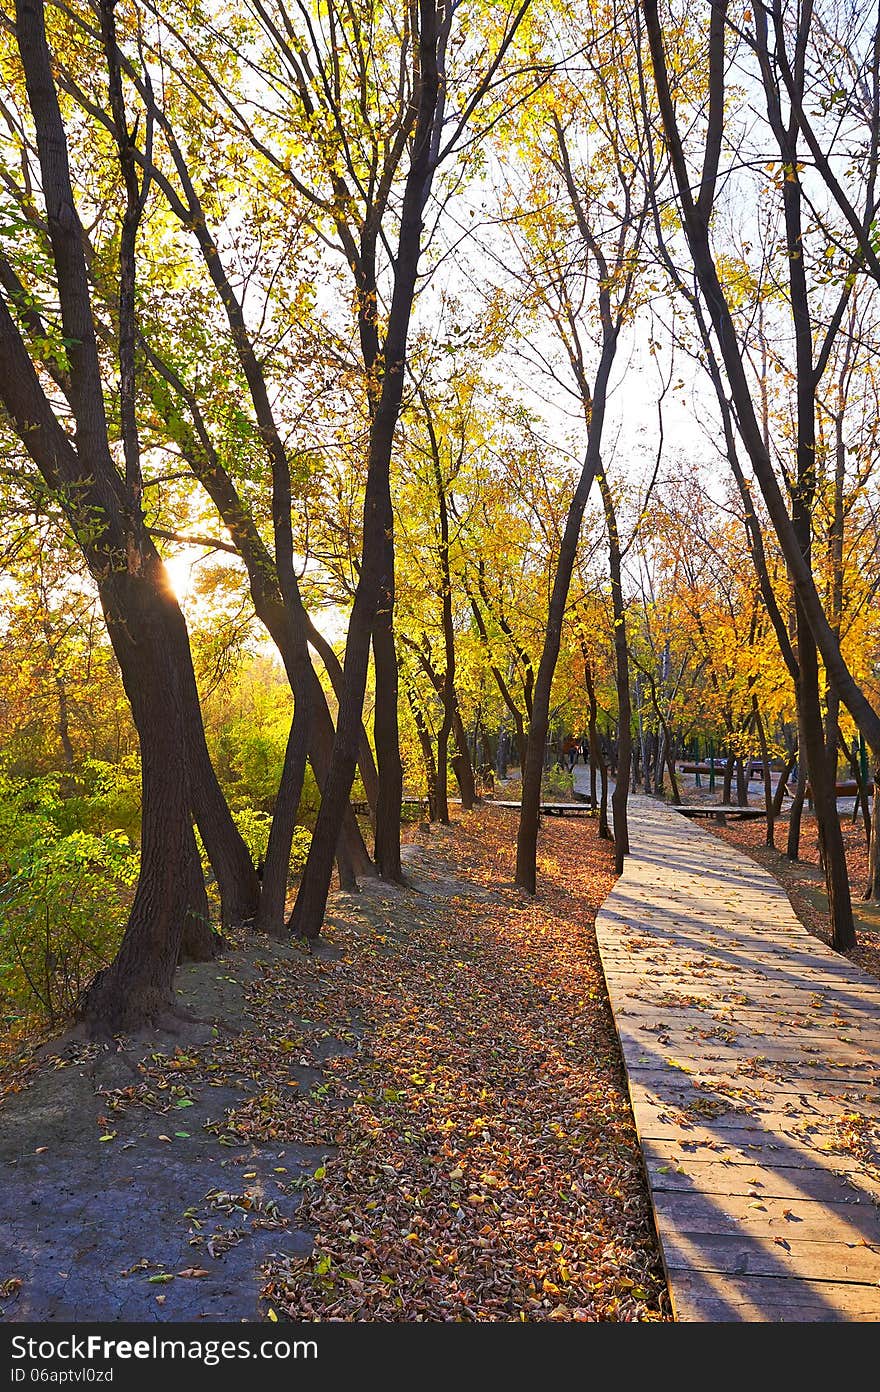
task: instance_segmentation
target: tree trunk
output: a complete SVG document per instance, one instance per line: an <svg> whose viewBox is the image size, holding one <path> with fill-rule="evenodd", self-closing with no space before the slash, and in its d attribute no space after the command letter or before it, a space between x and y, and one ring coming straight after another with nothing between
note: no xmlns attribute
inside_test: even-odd
<svg viewBox="0 0 880 1392"><path fill-rule="evenodd" d="M590 757L590 795L591 807L595 813L597 807L596 784L597 772L601 769L604 775L604 781L607 788L607 776L598 735L597 722L598 706L591 668L585 652L584 657L585 684L589 703L588 726L588 734ZM600 827L600 837L602 832Z"/></svg>
<svg viewBox="0 0 880 1392"><path fill-rule="evenodd" d="M340 888L353 892L358 891L358 879L374 877L376 873L350 802L345 809L336 849L336 862ZM313 672L313 715L310 748L310 761L322 797L330 767L335 730L318 675Z"/></svg>
<svg viewBox="0 0 880 1392"><path fill-rule="evenodd" d="M261 897L256 922L257 929L279 938L284 936L286 905L292 843L303 787L305 767L310 740L312 716L309 677L303 671L298 677L297 710L291 722L279 786L272 818L264 866ZM306 655L306 664L313 676L311 665Z"/></svg>
<svg viewBox="0 0 880 1392"><path fill-rule="evenodd" d="M832 933L832 946L839 951L846 951L855 945L856 938L843 840L837 808L836 789L828 777L828 761L820 705L818 657L812 633L798 604L797 609L798 637L798 658L800 673L799 691L806 750L810 773L810 785L815 811L824 866Z"/></svg>
<svg viewBox="0 0 880 1392"><path fill-rule="evenodd" d="M204 878L194 836L186 845L186 876L188 884L188 905L182 933L179 955L179 961L211 961L222 948L222 938L212 928Z"/></svg>
<svg viewBox="0 0 880 1392"><path fill-rule="evenodd" d="M625 860L630 851L627 812L632 748L631 721L632 717L630 697L626 618L622 584L622 561L616 515L609 484L604 473L599 473L599 480L609 540L611 590L614 625L615 675L617 688L619 733L618 740L617 773L612 804L616 872L622 874Z"/></svg>
<svg viewBox="0 0 880 1392"><path fill-rule="evenodd" d="M737 805L743 807L748 805L748 778L747 780L744 759L738 755L735 761Z"/></svg>
<svg viewBox="0 0 880 1392"><path fill-rule="evenodd" d="M393 633L393 569L389 578L387 570L383 582L383 595L374 621L372 637L376 683L374 720L374 735L379 777L376 816L374 856L377 871L382 879L397 883L403 882L400 849L400 831L403 788L403 774L399 744L398 717L398 666ZM393 565L393 555L387 557L387 564Z"/></svg>
<svg viewBox="0 0 880 1392"><path fill-rule="evenodd" d="M419 740L422 757L427 793L429 822L438 821L437 770L433 742L422 710L412 683L405 681L406 692Z"/></svg>
<svg viewBox="0 0 880 1392"><path fill-rule="evenodd" d="M793 770L797 755L796 749L788 757L773 798L773 811L774 821L780 818L787 784Z"/></svg>
<svg viewBox="0 0 880 1392"><path fill-rule="evenodd" d="M736 757L734 753L730 753L726 759L724 771L721 805L730 806L732 797L732 785L736 762Z"/></svg>
<svg viewBox="0 0 880 1392"><path fill-rule="evenodd" d="M868 880L864 896L866 900L880 901L880 757L875 754L873 777L874 785L869 852L868 857Z"/></svg>
<svg viewBox="0 0 880 1392"><path fill-rule="evenodd" d="M169 649L163 605L147 579L118 573L100 584L102 603L141 744L142 808L140 871L134 901L120 948L112 964L98 973L79 1000L78 1015L96 1032L113 1034L134 1030L155 1019L172 1004L172 983L187 923L191 928L205 918L204 884L198 889L194 867L199 862L190 818L190 797L185 756L184 719L177 668ZM192 936L202 938L197 928Z"/></svg>
<svg viewBox="0 0 880 1392"><path fill-rule="evenodd" d="M766 734L763 721L761 717L756 698L753 693L752 702L753 714L761 752L762 760L766 816L766 846L774 847L774 805L770 764Z"/></svg>
<svg viewBox="0 0 880 1392"><path fill-rule="evenodd" d="M604 331L603 347L594 388L585 462L569 508L553 581L544 643L532 697L532 707L522 780L521 811L517 841L516 884L533 894L536 889L536 859L543 762L549 724L550 694L561 642L561 633L585 506L600 463L600 453L609 379L616 351L617 333Z"/></svg>
<svg viewBox="0 0 880 1392"><path fill-rule="evenodd" d="M858 739L853 740L852 752L848 752L851 766L852 774L857 786L857 797L855 801L853 818L854 822L861 811L866 841L866 847L870 853L871 839L871 815L869 807L869 796L860 758Z"/></svg>
<svg viewBox="0 0 880 1392"><path fill-rule="evenodd" d="M221 897L221 924L226 927L252 920L258 908L260 887L249 852L233 820L213 767L206 742L200 702L185 619L170 588L166 587L165 609L170 648L178 665L193 813L204 843L207 856L216 877Z"/></svg>
<svg viewBox="0 0 880 1392"><path fill-rule="evenodd" d="M360 774L369 811L371 823L375 832L376 807L378 796L378 774L366 730L362 723L359 742L358 770ZM307 619L306 623L308 640L320 656L331 682L337 701L342 690L343 678L342 667L332 647L317 630L311 620ZM323 694L323 688L320 688L322 700L326 706L326 699Z"/></svg>
<svg viewBox="0 0 880 1392"><path fill-rule="evenodd" d="M471 810L478 799L473 765L468 747L466 734L458 705L457 697L453 690L452 728L456 749L450 761L459 789L463 810Z"/></svg>
<svg viewBox="0 0 880 1392"><path fill-rule="evenodd" d="M444 714L437 736L436 773L436 814L438 823L449 825L448 794L448 745L450 729L449 711Z"/></svg>

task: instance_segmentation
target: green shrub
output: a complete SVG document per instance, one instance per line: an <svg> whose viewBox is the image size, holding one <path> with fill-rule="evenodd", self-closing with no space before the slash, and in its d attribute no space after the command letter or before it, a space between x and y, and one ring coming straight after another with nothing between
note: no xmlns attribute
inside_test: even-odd
<svg viewBox="0 0 880 1392"><path fill-rule="evenodd" d="M542 778L542 798L549 800L569 800L573 792L574 781L572 772L564 769L559 765L555 765L544 772Z"/></svg>
<svg viewBox="0 0 880 1392"><path fill-rule="evenodd" d="M69 835L44 835L18 856L18 864L0 887L0 997L8 1020L38 1010L53 1023L70 1013L82 989L98 969L111 961L122 935L138 873L138 855L127 836L118 830L99 835L77 830Z"/></svg>
<svg viewBox="0 0 880 1392"><path fill-rule="evenodd" d="M233 811L233 818L242 836L255 864L265 859L272 819L268 814L251 807L243 807ZM311 842L311 832L307 827L297 825L294 829L291 850L291 860L290 864L292 873L297 874L304 868Z"/></svg>

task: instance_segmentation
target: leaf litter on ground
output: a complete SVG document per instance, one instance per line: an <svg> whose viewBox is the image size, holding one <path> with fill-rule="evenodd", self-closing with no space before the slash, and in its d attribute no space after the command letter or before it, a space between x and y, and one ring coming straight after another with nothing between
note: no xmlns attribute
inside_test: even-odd
<svg viewBox="0 0 880 1392"><path fill-rule="evenodd" d="M312 1227L316 1244L308 1257L278 1258L267 1269L264 1296L274 1310L293 1320L469 1321L474 1320L659 1320L671 1315L635 1129L594 934L595 913L614 881L610 848L577 822L544 827L541 834L538 896L529 900L511 885L514 824L500 810L484 807L419 840L406 863L413 887L336 896L330 915L336 960L307 959L301 985L318 974L323 989L290 1007L309 1010L311 1033L299 1034L294 1020L281 1026L305 1056L324 1032L357 1020L358 1046L322 1063L329 1086L323 1094L274 1091L261 1117L259 1103L230 1118L232 1127L334 1147L305 1190L298 1216ZM269 979L257 985L257 995L273 995Z"/></svg>

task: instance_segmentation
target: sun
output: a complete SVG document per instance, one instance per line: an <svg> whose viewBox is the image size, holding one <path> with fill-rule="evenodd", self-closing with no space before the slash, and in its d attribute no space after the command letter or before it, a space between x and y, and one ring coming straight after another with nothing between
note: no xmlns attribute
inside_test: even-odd
<svg viewBox="0 0 880 1392"><path fill-rule="evenodd" d="M188 596L192 579L192 560L184 555L179 554L164 560L165 569L172 589L179 602L184 602Z"/></svg>

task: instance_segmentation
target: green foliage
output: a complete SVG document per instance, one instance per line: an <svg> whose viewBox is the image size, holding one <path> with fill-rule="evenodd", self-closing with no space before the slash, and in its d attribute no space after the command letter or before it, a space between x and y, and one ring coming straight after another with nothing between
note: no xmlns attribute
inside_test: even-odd
<svg viewBox="0 0 880 1392"><path fill-rule="evenodd" d="M307 828L298 825L294 830L291 851L291 871L295 874L299 874L305 865L312 839L312 832Z"/></svg>
<svg viewBox="0 0 880 1392"><path fill-rule="evenodd" d="M549 800L571 800L574 781L572 772L564 769L559 765L555 765L549 769L545 771L542 778L542 797Z"/></svg>
<svg viewBox="0 0 880 1392"><path fill-rule="evenodd" d="M71 830L79 828L100 834L121 829L134 842L139 836L141 806L141 784L140 763L137 755L128 755L115 764L100 759L85 759L76 776L76 792L63 800L61 812L62 825Z"/></svg>
<svg viewBox="0 0 880 1392"><path fill-rule="evenodd" d="M252 807L244 807L233 811L233 818L242 836L255 864L265 859L272 819L270 815ZM292 874L298 874L304 866L311 842L311 832L306 826L295 826L293 835L290 866Z"/></svg>
<svg viewBox="0 0 880 1392"><path fill-rule="evenodd" d="M22 800L22 788L0 790L0 824L4 840L0 847L5 873L0 888L0 1006L8 1024L37 1010L54 1023L71 1012L83 987L97 970L109 962L119 945L138 872L138 854L128 837L118 829L98 835L84 830L61 833L51 817L45 816L39 834L26 844L10 833L9 807ZM31 813L30 827L34 830L39 813Z"/></svg>

